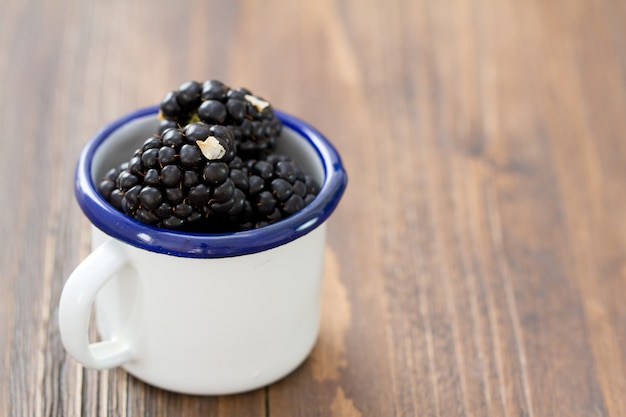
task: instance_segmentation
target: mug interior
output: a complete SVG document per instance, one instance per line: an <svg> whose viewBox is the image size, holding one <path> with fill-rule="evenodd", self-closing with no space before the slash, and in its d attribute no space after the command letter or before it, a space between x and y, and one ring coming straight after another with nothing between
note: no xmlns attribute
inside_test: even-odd
<svg viewBox="0 0 626 417"><path fill-rule="evenodd" d="M170 230L144 224L117 210L98 193L96 186L107 171L128 160L144 141L156 133L159 122L157 116L159 106L151 106L131 113L107 125L88 142L80 156L76 169L75 194L81 208L92 224L108 235L134 246L151 251L176 256L203 258L229 257L258 252L276 247L298 238L319 226L328 218L338 204L347 183L347 176L338 153L323 135L303 121L280 111L274 111L283 124L283 131L276 143L276 151L294 159L306 173L314 177L320 185L320 191L311 203L296 213L275 223L256 229L236 232L208 234Z"/></svg>

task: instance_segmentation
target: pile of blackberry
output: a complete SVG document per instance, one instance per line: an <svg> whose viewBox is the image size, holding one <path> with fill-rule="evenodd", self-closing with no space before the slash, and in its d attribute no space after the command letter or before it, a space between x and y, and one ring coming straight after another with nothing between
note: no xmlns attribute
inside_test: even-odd
<svg viewBox="0 0 626 417"><path fill-rule="evenodd" d="M294 214L312 201L319 191L319 184L302 170L294 160L275 152L274 146L282 127L268 103L260 113L246 113L245 120L268 127L261 133L244 131L231 115L218 119L210 119L199 109L214 98L205 99L205 92L212 91L214 95L218 85L223 90L226 104L236 101L236 93L227 94L231 91L244 91L246 96L251 96L246 89L230 90L218 81L208 81L203 84L192 82L184 83L176 94L169 93L161 104L160 117L171 117L175 112L171 109L185 109L184 117L179 114L175 125L168 119L163 119L157 134L147 139L128 161L107 172L98 186L99 193L117 209L144 223L165 228L208 233L242 231L265 226ZM195 91L200 86L200 100L191 91ZM190 110L192 101L198 110ZM203 114L198 122L195 114Z"/></svg>

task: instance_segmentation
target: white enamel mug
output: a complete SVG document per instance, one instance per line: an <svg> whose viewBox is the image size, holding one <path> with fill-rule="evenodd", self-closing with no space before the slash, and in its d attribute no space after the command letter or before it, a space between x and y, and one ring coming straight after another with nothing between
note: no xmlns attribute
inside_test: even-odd
<svg viewBox="0 0 626 417"><path fill-rule="evenodd" d="M348 180L337 151L318 131L298 118L276 111L284 126L282 137L277 142L278 151L292 157L321 184L319 195L301 211L272 225L249 231L219 234L197 234L161 229L143 224L116 210L98 194L95 183L110 168L118 165L157 130L157 106L136 111L106 126L84 148L76 169L75 194L81 208L92 224L92 252L70 275L62 292L59 309L59 324L62 340L67 352L86 367L100 369L120 366L141 380L164 389L188 394L215 395L238 393L265 386L287 375L306 359L317 339L326 220L340 200ZM95 304L96 324L101 341L89 343L88 330L91 306Z"/></svg>

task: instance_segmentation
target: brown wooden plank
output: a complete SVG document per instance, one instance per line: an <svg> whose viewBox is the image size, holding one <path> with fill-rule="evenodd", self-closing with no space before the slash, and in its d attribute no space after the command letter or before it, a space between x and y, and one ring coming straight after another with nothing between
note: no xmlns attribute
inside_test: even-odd
<svg viewBox="0 0 626 417"><path fill-rule="evenodd" d="M626 6L620 1L555 1L355 0L303 2L135 1L3 1L0 21L0 235L4 237L0 257L0 415L21 416L402 416L626 416L626 309L622 300L626 290L626 118ZM65 278L89 252L89 227L73 198L72 180L75 160L86 140L103 124L132 109L158 102L164 93L187 80L212 78L247 87L318 127L340 149L351 180L341 206L329 221L320 337L310 357L289 376L267 388L227 397L184 396L150 387L121 370L87 371L64 353L58 332L57 306Z"/></svg>

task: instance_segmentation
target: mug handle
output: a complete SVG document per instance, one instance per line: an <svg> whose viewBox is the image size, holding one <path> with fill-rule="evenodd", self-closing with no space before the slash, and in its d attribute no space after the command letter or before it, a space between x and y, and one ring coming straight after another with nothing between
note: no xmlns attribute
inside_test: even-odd
<svg viewBox="0 0 626 417"><path fill-rule="evenodd" d="M91 308L98 292L121 268L128 264L129 259L123 248L112 238L102 244L78 265L65 283L60 299L59 310L59 327L62 341L68 353L85 366L89 368L102 369L117 367L131 360L132 356L131 350L127 341L113 339L90 344L88 334Z"/></svg>

